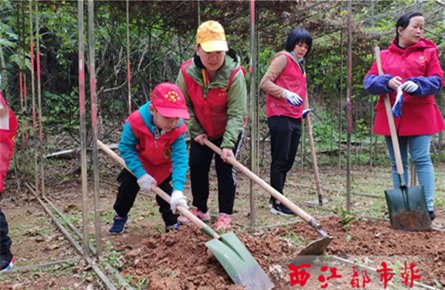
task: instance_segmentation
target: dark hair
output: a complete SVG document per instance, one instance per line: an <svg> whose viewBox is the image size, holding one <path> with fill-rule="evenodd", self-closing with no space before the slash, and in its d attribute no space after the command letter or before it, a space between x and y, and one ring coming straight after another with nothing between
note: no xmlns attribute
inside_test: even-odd
<svg viewBox="0 0 445 290"><path fill-rule="evenodd" d="M194 56L193 54L193 59L196 66L200 69L205 68L205 67L202 63L200 58L195 51ZM236 61L237 59L237 54L235 50L231 48L226 52L226 55L230 56L232 59ZM200 47L199 43L198 45L198 49Z"/></svg>
<svg viewBox="0 0 445 290"><path fill-rule="evenodd" d="M422 13L415 11L410 11L412 12L408 12L402 15L401 15L396 24L396 41L398 44L398 38L399 34L398 32L398 28L401 27L404 29L409 25L411 18L419 16L423 16Z"/></svg>
<svg viewBox="0 0 445 290"><path fill-rule="evenodd" d="M308 45L308 49L305 55L305 56L308 55L311 49L312 43L312 38L309 32L304 29L299 28L295 28L290 31L290 32L287 38L285 46L285 50L289 52L292 52L297 44L301 42L305 43Z"/></svg>

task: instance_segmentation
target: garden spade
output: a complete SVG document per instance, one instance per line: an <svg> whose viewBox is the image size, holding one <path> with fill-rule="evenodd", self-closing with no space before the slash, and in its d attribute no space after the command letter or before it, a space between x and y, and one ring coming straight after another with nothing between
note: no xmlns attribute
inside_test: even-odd
<svg viewBox="0 0 445 290"><path fill-rule="evenodd" d="M207 247L214 255L229 275L236 285L244 285L246 290L269 290L275 287L270 279L241 241L232 231L221 235L217 234L213 229L191 213L191 212L182 206L178 206L177 211L190 220L203 232L213 239L205 243ZM131 172L126 166L123 159L98 140L98 146L105 152L115 161ZM170 196L158 187L153 185L152 190L164 200L170 203Z"/></svg>
<svg viewBox="0 0 445 290"><path fill-rule="evenodd" d="M387 203L391 227L396 230L416 231L431 230L432 228L431 220L427 209L426 200L423 186L414 186L408 187L404 178L404 173L398 141L398 138L395 126L388 94L384 94L384 101L390 129L398 176L400 184L400 188L385 190L385 195ZM380 47L375 48L376 59L379 75L384 74L381 66Z"/></svg>
<svg viewBox="0 0 445 290"><path fill-rule="evenodd" d="M229 156L226 161L231 164L246 175L261 187L291 210L305 221L319 233L322 237L322 238L312 242L301 251L298 256L290 263L294 265L300 265L312 260L317 256L323 254L333 238L324 232L320 224L311 216L296 205L251 171L233 158ZM207 139L204 139L204 143L210 148L218 154L221 155L222 153L221 149Z"/></svg>

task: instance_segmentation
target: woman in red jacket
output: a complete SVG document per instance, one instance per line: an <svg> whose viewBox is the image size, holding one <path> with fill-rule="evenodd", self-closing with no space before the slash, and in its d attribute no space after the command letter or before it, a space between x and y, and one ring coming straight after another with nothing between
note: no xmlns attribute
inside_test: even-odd
<svg viewBox="0 0 445 290"><path fill-rule="evenodd" d="M385 136L389 155L391 160L393 181L395 189L400 186L396 168L392 142L382 94L389 94L393 110L394 120L398 136L404 170L404 179L409 185L408 157L408 149L417 173L420 185L424 187L428 210L432 219L434 219L434 183L435 175L430 156L430 147L431 135L439 132L445 129L445 122L436 104L434 96L444 84L443 72L440 66L438 58L438 50L433 42L423 38L424 19L421 13L413 11L403 14L396 23L396 36L388 50L381 51L382 68L385 74L379 76L376 63L374 63L371 69L365 77L364 84L365 89L371 94L381 94L378 103L375 107L377 111L373 132Z"/></svg>
<svg viewBox="0 0 445 290"><path fill-rule="evenodd" d="M302 62L304 57L310 52L312 44L312 38L307 30L296 28L289 33L285 46L286 51L278 52L272 60L268 69L260 84L260 88L267 93L266 99L268 124L271 138L271 147L272 161L270 171L270 175L271 185L282 194L287 173L292 168L298 147L301 134L301 124L305 114L303 111L303 103L306 97L306 74ZM288 216L293 215L293 212L273 198L271 198L271 213Z"/></svg>

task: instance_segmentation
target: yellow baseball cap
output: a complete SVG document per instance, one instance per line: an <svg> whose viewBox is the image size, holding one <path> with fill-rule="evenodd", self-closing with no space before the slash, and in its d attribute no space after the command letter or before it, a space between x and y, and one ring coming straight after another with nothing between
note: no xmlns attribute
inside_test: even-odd
<svg viewBox="0 0 445 290"><path fill-rule="evenodd" d="M202 49L206 52L221 51L228 51L228 48L223 27L218 22L214 21L209 21L202 23L199 27L197 31L197 44L201 45Z"/></svg>

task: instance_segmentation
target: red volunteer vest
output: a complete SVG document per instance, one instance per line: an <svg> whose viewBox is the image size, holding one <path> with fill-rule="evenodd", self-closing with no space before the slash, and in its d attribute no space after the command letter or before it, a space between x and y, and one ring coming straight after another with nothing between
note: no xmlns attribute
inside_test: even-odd
<svg viewBox="0 0 445 290"><path fill-rule="evenodd" d="M156 180L158 185L162 183L172 172L171 149L171 144L179 137L187 131L184 122L178 127L164 134L157 139L153 135L146 126L141 115L139 109L130 115L127 119L135 135L139 140L136 150L138 157L141 161L146 172Z"/></svg>
<svg viewBox="0 0 445 290"><path fill-rule="evenodd" d="M277 78L274 83L278 86L288 90L297 94L305 101L307 89L306 84L306 74L304 74L298 64L291 58L289 53L285 52L280 52L275 55L271 62L272 63L275 58L280 55L285 55L287 58L287 65L284 71ZM285 98L278 98L267 93L266 97L267 117L278 116L286 116L297 119L302 117L303 105L299 106L299 107L289 104Z"/></svg>
<svg viewBox="0 0 445 290"><path fill-rule="evenodd" d="M194 113L196 117L208 136L212 138L222 136L225 132L227 121L227 93L236 74L241 70L242 70L245 77L244 67L240 66L233 71L230 76L227 88L210 88L207 96L205 99L202 93L202 88L191 76L187 74L187 70L192 63L192 59L189 59L181 65L181 71L187 85L190 97L193 104ZM209 79L207 73L206 71L206 78Z"/></svg>
<svg viewBox="0 0 445 290"><path fill-rule="evenodd" d="M6 109L9 111L9 130L4 129L0 129L0 193L3 193L4 179L8 170L14 147L14 143L17 131L18 125L17 119L14 113L10 110L6 104L5 100L3 98L1 90L0 95L1 101Z"/></svg>
<svg viewBox="0 0 445 290"><path fill-rule="evenodd" d="M394 40L389 49L381 52L382 68L385 74L390 74L394 76L400 76L402 79L402 83L408 78L422 76L427 77L435 75L441 77L443 82L443 72L439 65L437 48L434 43L425 39L423 39L416 44L403 50L399 48L394 44ZM404 93L404 98L402 110L402 116L398 118L394 118L395 125L399 136L413 136L434 134L445 129L445 122L437 106L433 95L417 97ZM373 132L380 135L390 136L389 126L383 99L381 95L375 108L377 112L374 125ZM396 91L389 95L391 106L394 104L397 93ZM378 75L377 67L375 63L367 75L372 74Z"/></svg>

